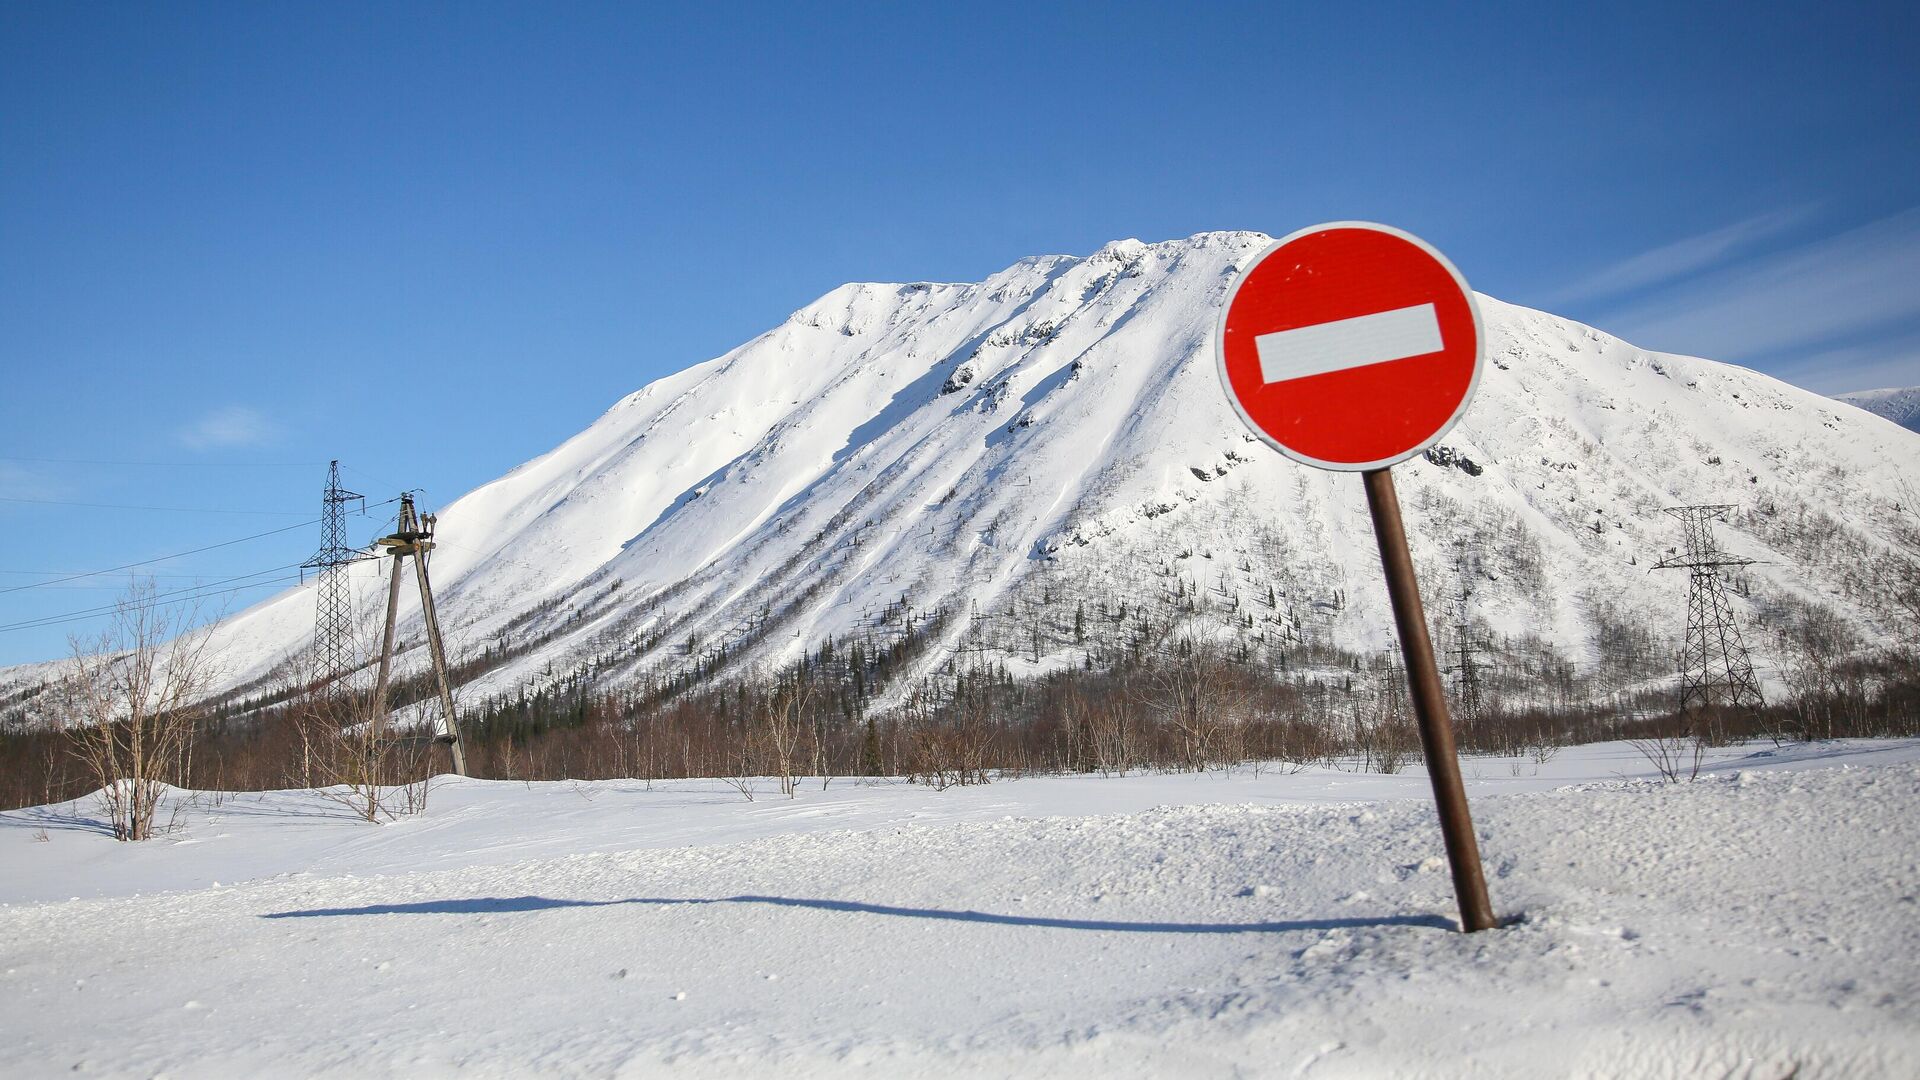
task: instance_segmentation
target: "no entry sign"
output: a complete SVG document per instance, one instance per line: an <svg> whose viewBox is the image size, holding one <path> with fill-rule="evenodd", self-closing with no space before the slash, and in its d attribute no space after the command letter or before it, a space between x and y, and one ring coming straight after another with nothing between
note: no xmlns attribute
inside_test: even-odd
<svg viewBox="0 0 1920 1080"><path fill-rule="evenodd" d="M1457 760L1452 729L1389 466L1432 446L1463 413L1477 384L1482 350L1481 324L1475 299L1458 271L1432 247L1400 230L1372 223L1338 222L1294 232L1262 252L1229 289L1215 338L1219 371L1229 401L1255 433L1284 454L1314 467L1362 473L1408 677L1413 704L1465 932L1496 926Z"/></svg>
<svg viewBox="0 0 1920 1080"><path fill-rule="evenodd" d="M1295 232L1271 245L1241 274L1226 298L1215 339L1221 380L1235 409L1260 437L1290 457L1321 468L1348 471L1378 470L1425 450L1443 436L1464 411L1477 384L1482 350L1481 319L1471 291L1453 265L1426 243L1396 228L1364 222L1337 222Z"/></svg>

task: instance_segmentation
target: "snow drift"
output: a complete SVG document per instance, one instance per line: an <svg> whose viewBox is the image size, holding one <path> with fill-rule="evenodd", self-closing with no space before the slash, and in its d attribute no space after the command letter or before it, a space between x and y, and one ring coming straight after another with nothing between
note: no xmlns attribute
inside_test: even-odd
<svg viewBox="0 0 1920 1080"><path fill-rule="evenodd" d="M883 1076L1716 1077L1908 1077L1920 1048L1920 922L1915 916L1913 817L1920 804L1920 742L1901 740L1717 749L1700 784L1649 784L1647 763L1622 743L1569 748L1550 760L1474 758L1467 773L1497 911L1519 921L1496 932L1460 935L1425 775L1320 770L1030 779L941 792L902 783L811 785L795 800L746 802L719 781L532 783L448 779L422 816L375 828L309 791L195 800L170 838L129 846L102 834L87 803L0 813L0 1075L431 1077Z"/></svg>

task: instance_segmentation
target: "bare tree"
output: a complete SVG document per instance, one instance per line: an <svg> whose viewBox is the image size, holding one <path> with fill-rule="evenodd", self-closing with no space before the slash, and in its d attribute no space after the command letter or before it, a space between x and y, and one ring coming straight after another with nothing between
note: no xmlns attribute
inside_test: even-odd
<svg viewBox="0 0 1920 1080"><path fill-rule="evenodd" d="M1232 764L1229 734L1245 719L1248 692L1244 680L1213 640L1187 634L1148 674L1142 702L1170 725L1180 740L1179 759L1183 768L1199 772L1212 763Z"/></svg>
<svg viewBox="0 0 1920 1080"><path fill-rule="evenodd" d="M743 736L733 740L731 747L721 743L717 749L725 764L721 779L750 802L755 800L756 792L754 781L757 774L753 759L753 745L757 740L749 730ZM687 756L683 763L683 774L689 776L698 775L689 743L683 742L683 748Z"/></svg>
<svg viewBox="0 0 1920 1080"><path fill-rule="evenodd" d="M396 729L379 711L373 693L359 691L345 680L329 685L312 678L302 682L292 705L301 738L301 750L315 790L324 797L346 805L367 822L389 820L424 811L434 752L429 728L420 724L411 729Z"/></svg>
<svg viewBox="0 0 1920 1080"><path fill-rule="evenodd" d="M1095 765L1103 775L1123 773L1138 764L1141 757L1138 732L1139 726L1132 701L1127 695L1111 694L1089 706L1089 722Z"/></svg>
<svg viewBox="0 0 1920 1080"><path fill-rule="evenodd" d="M959 679L951 699L942 703L928 687L915 688L899 708L899 723L905 734L904 770L910 782L923 783L936 789L988 783L987 761L992 749L995 730L992 720L992 703L986 681L976 675Z"/></svg>
<svg viewBox="0 0 1920 1080"><path fill-rule="evenodd" d="M812 763L812 774L820 779L822 791L826 791L833 778L833 764L829 746L828 709L816 707L813 712L810 728ZM815 694L815 680L813 671L803 663L797 670L795 677L805 682L809 699Z"/></svg>
<svg viewBox="0 0 1920 1080"><path fill-rule="evenodd" d="M813 681L806 673L797 671L774 686L761 700L761 733L784 796L794 797L798 782L794 772L801 740L810 730L806 715L813 693Z"/></svg>
<svg viewBox="0 0 1920 1080"><path fill-rule="evenodd" d="M72 640L73 660L61 682L65 729L71 748L97 783L115 838L127 841L148 840L169 779L183 785L189 780L194 729L205 714L203 703L216 678L209 624L199 626L197 608L161 606L152 581L135 582L117 603L111 625L92 641Z"/></svg>

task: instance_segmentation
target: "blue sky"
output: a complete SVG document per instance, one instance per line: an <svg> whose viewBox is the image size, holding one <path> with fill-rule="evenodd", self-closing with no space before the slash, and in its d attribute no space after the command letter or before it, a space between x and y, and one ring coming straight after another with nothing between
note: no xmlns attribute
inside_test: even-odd
<svg viewBox="0 0 1920 1080"><path fill-rule="evenodd" d="M1920 382L1920 18L1912 5L1514 6L1184 5L705 5L41 4L0 4L0 591L0 628L108 604L126 574L20 587L296 525L285 532L139 568L171 590L261 570L257 588L207 598L214 609L258 600L318 543L308 520L330 457L376 500L414 486L435 506L549 448L644 382L727 350L844 280L975 280L1024 256L1234 227L1280 233L1324 219L1367 218L1406 227L1440 246L1482 292L1583 319L1646 346L1742 362L1824 392ZM55 656L97 619L0 630L0 664Z"/></svg>

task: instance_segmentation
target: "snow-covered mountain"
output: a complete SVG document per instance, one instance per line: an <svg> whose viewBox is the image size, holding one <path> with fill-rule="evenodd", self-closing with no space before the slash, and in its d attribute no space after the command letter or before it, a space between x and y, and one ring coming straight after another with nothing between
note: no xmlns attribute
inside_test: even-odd
<svg viewBox="0 0 1920 1080"><path fill-rule="evenodd" d="M911 639L896 668L922 674L985 658L1024 672L1083 662L1089 652L1194 624L1265 648L1317 643L1364 651L1389 647L1392 627L1359 478L1305 469L1253 441L1221 397L1210 337L1228 282L1270 239L1254 232L1221 232L1162 243L1117 241L1088 256L1027 258L977 284L845 284L745 345L636 391L563 445L441 508L433 573L453 654L507 656L475 680L470 695L502 694L576 677L610 688L699 669L723 674L778 667L829 641L874 652ZM1891 547L1901 492L1920 486L1920 453L1910 435L1832 400L1721 362L1647 352L1584 325L1482 296L1489 363L1475 403L1439 448L1395 470L1435 621L1467 615L1491 635L1538 635L1586 663L1604 636L1640 625L1671 641L1683 625L1685 580L1650 568L1680 541L1667 505L1723 502L1739 507L1722 543L1756 559L1735 602L1748 617L1822 603L1865 632L1885 629L1865 567ZM260 684L312 634L312 586L286 592L231 619L218 631L232 684ZM380 563L354 567L357 611L370 647L385 591ZM417 602L403 610L402 638L420 636Z"/></svg>
<svg viewBox="0 0 1920 1080"><path fill-rule="evenodd" d="M1836 399L1859 407L1889 420L1909 430L1920 432L1920 386L1860 391L1836 395Z"/></svg>

